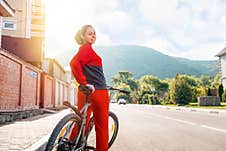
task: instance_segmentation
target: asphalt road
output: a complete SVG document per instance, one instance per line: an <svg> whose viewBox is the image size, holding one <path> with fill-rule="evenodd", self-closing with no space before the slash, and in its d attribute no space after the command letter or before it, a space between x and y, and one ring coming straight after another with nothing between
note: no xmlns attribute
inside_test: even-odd
<svg viewBox="0 0 226 151"><path fill-rule="evenodd" d="M140 105L131 105L129 104L125 105L111 104L110 106L112 111L117 114L120 124L119 133L117 139L110 150L111 151L226 151L226 116L217 114L212 114L205 112L199 112L171 109L158 108L150 106Z"/></svg>

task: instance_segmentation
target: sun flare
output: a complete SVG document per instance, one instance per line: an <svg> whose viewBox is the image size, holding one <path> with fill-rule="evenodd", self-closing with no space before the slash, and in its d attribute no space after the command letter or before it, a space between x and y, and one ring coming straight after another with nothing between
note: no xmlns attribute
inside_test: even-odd
<svg viewBox="0 0 226 151"><path fill-rule="evenodd" d="M73 44L75 43L73 38L76 31L80 25L80 24L84 22L84 20L81 16L80 11L80 5L77 0L68 0L67 3L63 2L59 0L46 0L46 38L45 51L46 49L45 56L48 57L54 57L59 54L66 49L72 49L71 46L73 42Z"/></svg>

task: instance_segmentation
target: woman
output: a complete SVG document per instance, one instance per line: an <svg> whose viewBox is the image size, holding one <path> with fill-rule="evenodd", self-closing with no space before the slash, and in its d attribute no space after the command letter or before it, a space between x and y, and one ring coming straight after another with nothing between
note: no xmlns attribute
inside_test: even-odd
<svg viewBox="0 0 226 151"><path fill-rule="evenodd" d="M71 69L74 76L77 81L80 85L85 85L92 89L92 94L89 95L89 102L92 104L88 111L87 121L89 121L89 117L92 111L93 111L96 135L96 151L108 151L108 121L109 99L108 91L107 91L105 78L103 73L102 64L102 59L96 53L92 48L92 44L94 44L96 40L96 33L94 29L91 25L85 25L76 33L75 40L80 46L78 53L74 56L70 63ZM85 96L82 92L78 91L78 105L79 111L84 105ZM71 135L70 140L76 137L77 133L76 127L74 127Z"/></svg>

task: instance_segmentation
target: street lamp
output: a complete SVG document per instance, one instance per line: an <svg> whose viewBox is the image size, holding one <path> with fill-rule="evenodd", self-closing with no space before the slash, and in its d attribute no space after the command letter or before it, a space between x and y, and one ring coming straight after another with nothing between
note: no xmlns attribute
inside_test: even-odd
<svg viewBox="0 0 226 151"><path fill-rule="evenodd" d="M154 86L151 86L151 91L153 95L152 96L153 104L156 104L156 102L154 98L155 88Z"/></svg>

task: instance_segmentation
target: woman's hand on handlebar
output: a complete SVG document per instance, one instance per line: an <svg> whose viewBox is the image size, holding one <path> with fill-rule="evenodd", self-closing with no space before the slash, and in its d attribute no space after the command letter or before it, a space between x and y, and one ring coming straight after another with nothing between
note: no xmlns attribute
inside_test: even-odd
<svg viewBox="0 0 226 151"><path fill-rule="evenodd" d="M87 86L89 90L90 88L92 94L93 92L94 94L95 89L94 85L88 84L86 84L86 88Z"/></svg>
<svg viewBox="0 0 226 151"><path fill-rule="evenodd" d="M91 94L95 91L95 87L94 86L90 84L85 84L87 85L79 85L79 90L86 94Z"/></svg>

